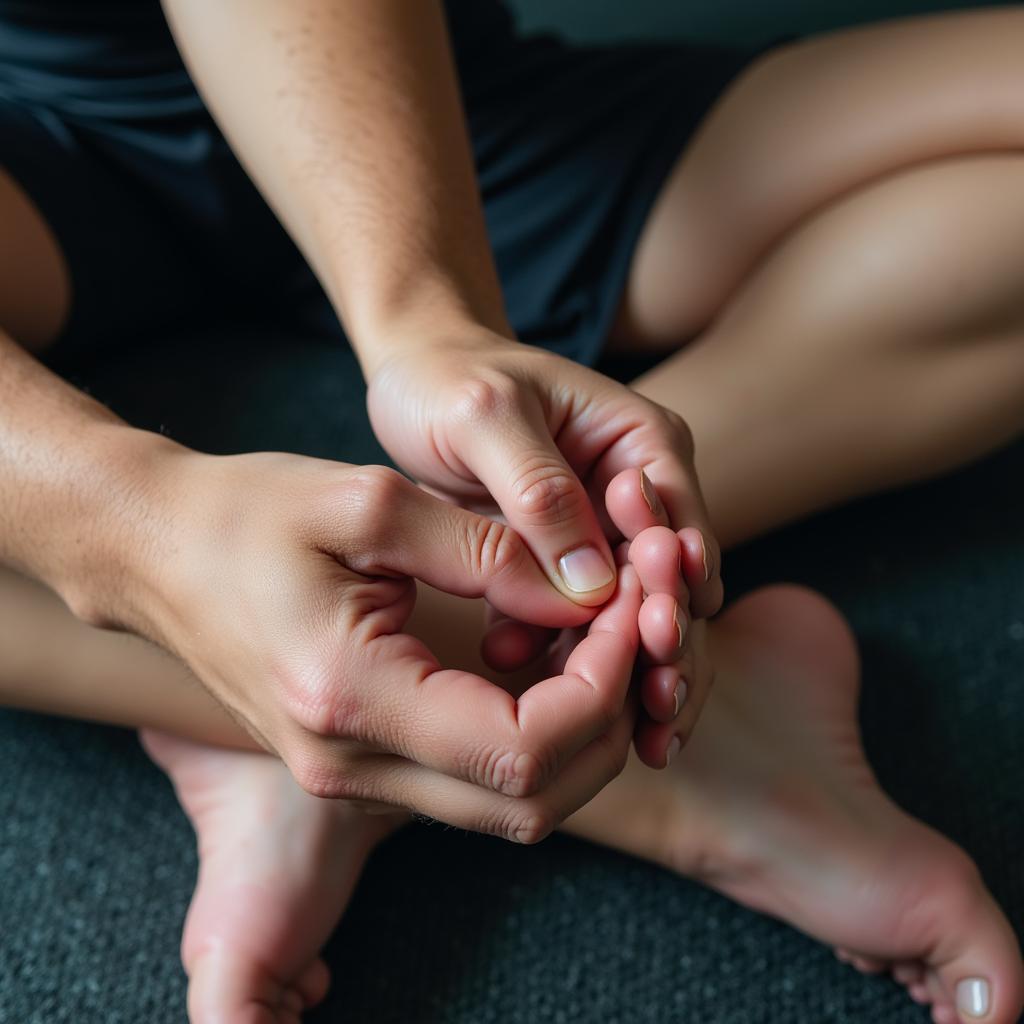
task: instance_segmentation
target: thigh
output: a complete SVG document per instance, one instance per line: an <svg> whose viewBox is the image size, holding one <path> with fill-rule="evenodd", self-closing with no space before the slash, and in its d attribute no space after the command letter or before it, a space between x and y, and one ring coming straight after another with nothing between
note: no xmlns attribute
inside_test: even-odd
<svg viewBox="0 0 1024 1024"><path fill-rule="evenodd" d="M803 40L766 55L738 79L709 114L673 170L641 235L612 334L619 342L671 348L697 333L718 313L751 268L798 222L834 199L874 179L910 165L954 155L1023 149L1024 139L1024 10L1009 8L954 13L888 22Z"/></svg>
<svg viewBox="0 0 1024 1024"><path fill-rule="evenodd" d="M67 319L70 307L70 277L64 255L52 230L36 205L8 172L0 166L0 249L0 328L32 352L41 349L54 341Z"/></svg>
<svg viewBox="0 0 1024 1024"><path fill-rule="evenodd" d="M26 347L50 362L71 365L83 357L90 358L97 348L127 338L137 342L146 334L176 321L198 291L194 265L133 179L112 169L84 140L84 134L62 121L55 113L0 98L0 326Z"/></svg>
<svg viewBox="0 0 1024 1024"><path fill-rule="evenodd" d="M552 35L519 35L510 27L487 32L469 46L456 47L456 58L489 234L512 325L521 339L585 362L597 359L629 270L630 257L653 201L701 117L756 52L683 44L572 45Z"/></svg>

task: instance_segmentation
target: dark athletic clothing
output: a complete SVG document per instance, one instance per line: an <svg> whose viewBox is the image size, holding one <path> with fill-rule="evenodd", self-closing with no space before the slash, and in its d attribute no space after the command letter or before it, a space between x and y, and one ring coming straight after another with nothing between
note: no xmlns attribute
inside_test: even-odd
<svg viewBox="0 0 1024 1024"><path fill-rule="evenodd" d="M86 358L97 344L142 343L147 334L235 310L341 334L339 326L310 270L242 170L206 111L179 58L159 5L151 0L0 0L0 162L32 197L55 232L69 263L73 288L72 317L53 352L53 360ZM703 113L754 53L682 45L636 44L599 47L571 46L552 34L522 36L500 0L447 0L446 8L488 226L512 324L522 339L592 363L606 337L624 286L635 242L660 188Z"/></svg>

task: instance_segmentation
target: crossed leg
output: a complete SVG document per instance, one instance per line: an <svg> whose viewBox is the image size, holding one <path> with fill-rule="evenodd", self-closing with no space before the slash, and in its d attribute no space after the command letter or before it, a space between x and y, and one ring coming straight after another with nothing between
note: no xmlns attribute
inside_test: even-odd
<svg viewBox="0 0 1024 1024"><path fill-rule="evenodd" d="M975 1020L1012 1024L1024 1003L1024 971L1014 935L965 852L892 805L878 786L861 749L856 721L857 661L851 637L839 614L820 598L801 588L773 586L732 605L708 630L718 678L696 735L669 770L657 774L633 758L625 772L565 826L577 835L649 859L709 885L755 909L773 914L833 946L865 970L891 969L915 999L930 1003L936 1024ZM198 834L201 870L183 941L192 1024L219 1021L294 1024L301 1009L323 996L328 978L317 953L342 912L369 850L403 818L370 816L347 804L315 800L299 789L280 761L248 749L252 742L179 663L139 639L101 632L78 623L52 595L18 576L0 573L0 703L39 707L36 678L45 674L50 710L176 732L144 732L145 747L170 776ZM445 653L453 663L476 666L484 616L475 604L430 591L425 621L441 619L462 645ZM649 514L637 477L629 515L634 522ZM47 637L48 660L41 664L35 638Z"/></svg>
<svg viewBox="0 0 1024 1024"><path fill-rule="evenodd" d="M1022 13L1005 11L954 16L848 33L781 51L745 75L707 121L658 206L640 248L616 333L620 342L668 347L699 334L699 339L636 386L686 416L698 440L698 467L721 536L727 544L845 497L945 468L995 445L1019 430L1020 387L1020 177ZM571 827L683 871L840 946L862 967L892 966L916 998L931 1002L937 1024L951 1024L960 994L978 1020L1012 1021L1021 1002L1020 956L1013 937L964 854L893 808L878 790L855 743L853 654L831 610L806 594L775 590L740 601L712 630L723 678L696 741L680 761L690 774L654 776L633 765ZM210 1019L230 999L254 1020L289 1020L323 989L315 946L292 951L290 966L269 962L303 906L334 906L303 939L311 943L339 912L366 852L385 830L361 817L344 821L291 794L281 768L255 755L240 755L254 817L271 802L289 835L297 816L310 823L300 861L311 886L260 888L262 899L282 901L271 939L250 928L245 916L227 919L228 934L208 930L224 917L198 909L222 890L213 855L195 900L196 948L209 957L239 948L243 964L197 973L211 982L193 988L196 1020ZM63 678L66 707L58 686L46 692L47 709L170 729L229 746L247 742L173 661L129 639L84 631L52 603L48 634L48 684ZM208 783L226 770L201 771L202 759L234 757L153 737L148 747L176 782L208 852L243 839L247 823L202 810L219 804ZM820 888L839 880L849 894L886 859L931 870L885 874L884 904L907 910L914 927L880 930L883 915L824 916ZM753 828L710 809L715 797L742 803L765 782L764 764L774 763L773 794L798 798L802 812L788 813L792 800L765 801L774 814ZM741 720L765 691L782 695L801 712L785 727L745 736ZM321 883L314 852L329 841L348 851L343 871ZM294 850L268 850L262 878L295 872ZM85 665L107 665L97 675L126 683L121 693L82 687ZM73 631L75 658L70 674L52 653L59 630ZM808 651L787 624L811 619L824 649ZM6 578L19 597L6 623L17 624L28 584ZM804 762L783 756L794 744L790 729L807 741ZM622 806L636 808L626 837L613 814ZM895 850L880 846L876 826L899 840ZM234 835L216 831L226 819L243 822ZM260 946L231 945L243 930ZM822 861L836 873L822 879Z"/></svg>
<svg viewBox="0 0 1024 1024"><path fill-rule="evenodd" d="M634 384L639 391L682 414L695 434L698 472L719 538L725 547L844 499L943 471L986 452L1020 432L1024 415L1024 68L1017 57L1024 42L1024 10L1004 9L920 18L819 37L770 55L739 78L704 122L660 196L642 235L611 340L617 349L682 350Z"/></svg>

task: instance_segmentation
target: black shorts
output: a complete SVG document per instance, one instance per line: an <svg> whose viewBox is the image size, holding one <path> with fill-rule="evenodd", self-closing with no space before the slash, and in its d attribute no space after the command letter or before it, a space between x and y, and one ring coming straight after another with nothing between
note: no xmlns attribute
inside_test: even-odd
<svg viewBox="0 0 1024 1024"><path fill-rule="evenodd" d="M637 239L659 190L706 110L756 53L677 44L574 46L548 34L496 40L500 55L476 45L471 59L457 61L487 222L511 322L522 340L555 350L583 362L596 360L618 307ZM78 359L118 341L138 345L146 334L196 323L196 318L239 308L249 317L274 318L341 334L340 326L304 260L244 173L209 116L201 109L148 119L112 120L61 110L59 106L0 98L0 161L34 200L60 241L70 269L73 291L71 318L51 353L54 361Z"/></svg>

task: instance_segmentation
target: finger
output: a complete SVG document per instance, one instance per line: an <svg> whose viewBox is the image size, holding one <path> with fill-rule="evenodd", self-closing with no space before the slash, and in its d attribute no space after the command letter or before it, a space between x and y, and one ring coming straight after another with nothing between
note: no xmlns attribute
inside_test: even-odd
<svg viewBox="0 0 1024 1024"><path fill-rule="evenodd" d="M593 611L567 600L553 588L519 535L509 526L439 500L394 471L383 467L362 467L346 475L338 517L322 517L310 539L320 550L328 551L344 565L365 576L402 575L416 577L444 591L464 597L484 597L497 608L515 618L542 625L563 627L581 624L592 617Z"/></svg>
<svg viewBox="0 0 1024 1024"><path fill-rule="evenodd" d="M489 627L481 642L481 655L485 663L496 671L505 673L517 671L539 658L548 648L557 634L556 630L521 622L507 617L500 617Z"/></svg>
<svg viewBox="0 0 1024 1024"><path fill-rule="evenodd" d="M674 721L685 698L685 685L674 665L659 665L644 671L641 677L641 700L643 708L654 721L661 723L670 723Z"/></svg>
<svg viewBox="0 0 1024 1024"><path fill-rule="evenodd" d="M306 743L301 732L292 744L289 765L304 788L324 796L332 795L330 786L342 784L345 766L316 758L316 738L339 737L361 741L448 775L512 796L525 796L541 790L576 753L611 727L623 714L639 642L638 616L642 594L636 572L626 566L614 596L591 623L587 635L569 657L563 673L535 684L518 699L474 673L441 669L429 650L414 637L393 632L402 625L398 613L389 606L364 615L348 631L351 636L371 638L352 649L338 671L348 682L343 689L330 677L293 700L296 722L313 739Z"/></svg>
<svg viewBox="0 0 1024 1024"><path fill-rule="evenodd" d="M668 512L670 525L678 531L696 539L697 548L700 552L701 574L692 573L686 577L690 593L690 609L695 618L706 618L720 610L723 598L723 590L719 572L721 563L720 553L711 528L704 502L694 478L691 482L682 471L676 458L665 456L652 462L645 470L662 499Z"/></svg>
<svg viewBox="0 0 1024 1024"><path fill-rule="evenodd" d="M691 593L691 611L696 618L705 618L716 613L721 607L724 595L723 585L718 567L714 560L718 557L718 547L709 543L699 529L684 527L678 534L682 553L681 566L683 577Z"/></svg>
<svg viewBox="0 0 1024 1024"><path fill-rule="evenodd" d="M587 492L555 443L539 400L533 391L488 387L484 401L474 401L472 415L463 418L457 429L458 457L487 488L510 524L522 537L556 588L572 601L587 606L600 606L614 591L615 572L610 550Z"/></svg>
<svg viewBox="0 0 1024 1024"><path fill-rule="evenodd" d="M651 718L642 718L638 723L634 739L634 744L638 755L645 764L655 769L666 767L686 745L697 723L713 684L714 674L705 649L706 621L700 620L693 623L694 642L676 666L679 674L678 695L679 712L671 720L662 714L654 714L644 705ZM664 711L664 696L651 694L654 710ZM647 697L647 684L646 678L642 680L642 694Z"/></svg>
<svg viewBox="0 0 1024 1024"><path fill-rule="evenodd" d="M454 779L427 767L393 756L371 755L359 762L350 778L350 787L369 798L402 807L456 827L498 836L517 843L532 844L541 841L569 816L587 803L623 770L635 723L635 709L630 701L625 712L607 732L591 741L566 764L561 772L544 791L533 796L517 798L491 792L465 781Z"/></svg>
<svg viewBox="0 0 1024 1024"><path fill-rule="evenodd" d="M625 436L608 450L595 468L595 477L615 484L617 475L625 471L634 472L640 464L667 515L667 523L674 531L692 527L700 533L710 572L707 580L695 581L691 588L691 606L696 616L703 617L717 611L721 603L719 574L721 558L693 466L693 442L682 419L654 405L656 412L651 419ZM652 511L651 518L640 521L641 528L664 521ZM624 527L636 530L637 524L630 521L615 523L628 536ZM629 507L630 514L640 511L634 501ZM616 502L617 496L613 491L612 500ZM609 509L614 520L617 514Z"/></svg>
<svg viewBox="0 0 1024 1024"><path fill-rule="evenodd" d="M682 547L678 536L667 527L655 526L644 530L635 537L629 547L629 561L637 571L644 591L648 594L662 594L670 596L685 608L689 606L689 593L681 573Z"/></svg>
<svg viewBox="0 0 1024 1024"><path fill-rule="evenodd" d="M649 595L644 601L639 612L638 621L644 651L654 665L670 665L679 660L685 652L685 642L689 625L686 614L681 605L672 597L663 594Z"/></svg>
<svg viewBox="0 0 1024 1024"><path fill-rule="evenodd" d="M630 468L618 473L607 486L604 497L606 508L613 523L627 541L631 541L642 531L651 527L669 525L668 515L654 487L642 469Z"/></svg>

